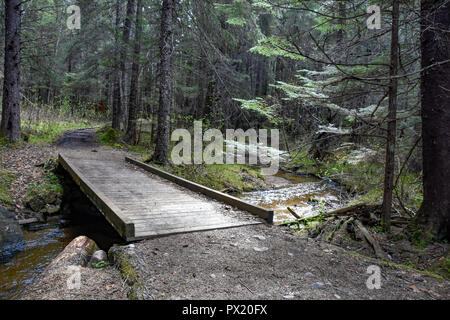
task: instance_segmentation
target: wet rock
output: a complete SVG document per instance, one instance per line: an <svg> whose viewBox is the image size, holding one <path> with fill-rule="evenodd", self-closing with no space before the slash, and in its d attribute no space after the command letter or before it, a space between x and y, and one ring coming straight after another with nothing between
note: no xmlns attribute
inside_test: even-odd
<svg viewBox="0 0 450 320"><path fill-rule="evenodd" d="M92 256L89 263L92 267L93 264L101 263L99 262L104 262L108 261L108 257L105 251L101 250L97 250L99 251L95 251Z"/></svg>
<svg viewBox="0 0 450 320"><path fill-rule="evenodd" d="M14 214L1 207L0 208L0 263L4 263L13 257L17 253L23 250L24 244L23 234L19 224L14 218Z"/></svg>
<svg viewBox="0 0 450 320"><path fill-rule="evenodd" d="M309 272L306 272L303 276L303 278L314 278L316 277L313 273Z"/></svg>
<svg viewBox="0 0 450 320"><path fill-rule="evenodd" d="M323 283L319 282L316 282L312 284L312 287L315 289L325 289L325 285Z"/></svg>

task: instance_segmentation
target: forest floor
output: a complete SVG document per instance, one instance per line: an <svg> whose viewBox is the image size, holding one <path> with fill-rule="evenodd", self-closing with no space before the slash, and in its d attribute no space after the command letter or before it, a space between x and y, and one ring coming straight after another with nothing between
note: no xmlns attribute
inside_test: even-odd
<svg viewBox="0 0 450 320"><path fill-rule="evenodd" d="M142 299L450 299L449 281L438 277L429 272L422 272L406 265L401 265L364 256L359 250L337 246L320 240L300 236L287 226L269 226L264 224L230 229L184 234L138 242L133 245L122 248L120 255L127 261L127 272L120 268L109 267L98 270L86 268L82 291L76 294L68 292L63 282L51 285L51 290L35 287L26 292L23 298L57 299L125 299L124 282L120 275L127 277L131 271L136 277L127 297ZM30 184L39 184L48 174L43 168L47 159L56 157L59 149L56 145L42 146L24 144L14 147L0 147L1 170L14 173L15 178L10 187L11 209L16 212L18 218L26 218L23 196ZM78 149L94 148L98 152L109 148L98 145L94 140L84 137L80 139L59 140L59 145L69 143L69 148ZM368 266L378 265L381 270L381 288L372 290L365 285L369 278ZM107 295L112 287L117 295ZM96 130L82 130L94 135ZM104 270L104 277L95 276ZM88 279L104 279L98 282ZM121 149L117 152L129 153Z"/></svg>

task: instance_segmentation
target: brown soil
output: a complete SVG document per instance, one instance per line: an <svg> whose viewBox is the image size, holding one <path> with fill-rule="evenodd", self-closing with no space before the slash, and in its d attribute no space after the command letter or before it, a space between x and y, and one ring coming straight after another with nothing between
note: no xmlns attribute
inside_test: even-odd
<svg viewBox="0 0 450 320"><path fill-rule="evenodd" d="M27 189L31 184L35 184L39 185L43 180L45 173L42 167L42 165L49 159L57 157L57 148L54 146L42 146L30 145L24 143L16 147L0 148L0 168L14 174L16 178L10 189L11 198L13 199L13 208L8 208L16 214L17 219L26 219L34 216L34 214L25 208L24 199L27 193Z"/></svg>

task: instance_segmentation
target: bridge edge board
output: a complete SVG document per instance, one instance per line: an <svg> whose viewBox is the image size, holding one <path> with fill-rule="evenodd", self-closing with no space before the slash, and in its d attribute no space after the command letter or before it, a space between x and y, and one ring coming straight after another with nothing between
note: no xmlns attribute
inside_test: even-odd
<svg viewBox="0 0 450 320"><path fill-rule="evenodd" d="M121 213L121 210L108 199L105 195L89 182L87 178L79 171L73 163L61 154L58 154L58 161L62 166L70 175L76 184L80 187L83 192L96 206L108 221L125 240L129 241L135 237L135 230L133 222Z"/></svg>

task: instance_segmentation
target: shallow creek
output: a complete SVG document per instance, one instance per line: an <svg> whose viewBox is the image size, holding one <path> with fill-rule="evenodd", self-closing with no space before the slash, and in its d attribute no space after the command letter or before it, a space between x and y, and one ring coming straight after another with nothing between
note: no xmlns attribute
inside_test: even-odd
<svg viewBox="0 0 450 320"><path fill-rule="evenodd" d="M102 219L92 218L86 220L83 224L75 223L64 227L60 222L50 223L39 225L34 231L28 230L24 230L24 243L23 250L15 255L14 257L5 263L0 264L0 300L13 299L17 298L21 291L38 276L53 259L75 238L81 235L85 235L96 241L100 248L106 250L115 243L121 243L122 241L112 228Z"/></svg>
<svg viewBox="0 0 450 320"><path fill-rule="evenodd" d="M274 223L278 224L296 219L288 210L287 207L291 207L299 216L304 217L316 216L321 208L329 210L340 206L344 193L338 186L332 183L328 183L315 177L307 175L298 175L289 173L279 172L276 176L266 177L266 181L273 186L270 190L247 192L238 195L239 198L253 204L266 208L274 210Z"/></svg>

